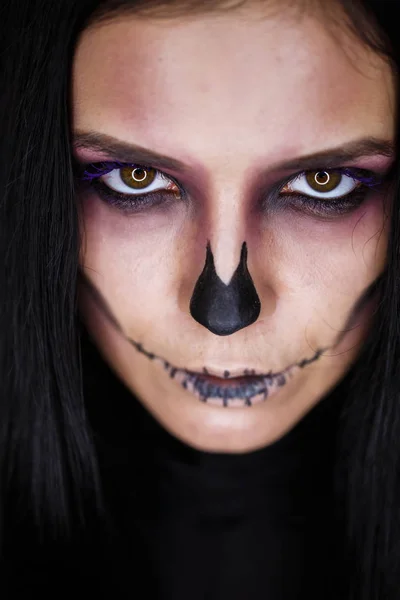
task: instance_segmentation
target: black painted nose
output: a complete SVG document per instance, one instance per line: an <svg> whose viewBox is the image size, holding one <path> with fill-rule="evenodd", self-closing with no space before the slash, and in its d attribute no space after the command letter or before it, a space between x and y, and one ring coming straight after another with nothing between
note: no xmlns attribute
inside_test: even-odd
<svg viewBox="0 0 400 600"><path fill-rule="evenodd" d="M230 281L227 285L221 280L216 271L210 242L207 246L205 266L196 283L190 303L190 311L193 318L213 333L220 336L230 335L254 323L260 315L261 305L255 286L247 267L247 245L245 241L242 246L239 264Z"/></svg>

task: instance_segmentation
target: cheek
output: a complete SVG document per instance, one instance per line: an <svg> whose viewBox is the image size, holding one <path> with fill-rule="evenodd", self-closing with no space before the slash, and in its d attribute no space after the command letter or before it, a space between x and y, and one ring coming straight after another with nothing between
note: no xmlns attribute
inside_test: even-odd
<svg viewBox="0 0 400 600"><path fill-rule="evenodd" d="M127 324L132 323L132 315L135 315L134 323L140 323L140 327L145 330L149 322L162 318L173 309L176 302L176 292L179 276L179 261L178 256L181 248L182 230L185 219L185 208L178 203L166 208L150 210L136 215L125 215L114 208L107 205L94 195L87 195L82 201L82 240L80 261L86 274L102 293L120 322ZM187 237L187 223L185 229Z"/></svg>
<svg viewBox="0 0 400 600"><path fill-rule="evenodd" d="M248 223L249 268L261 299L262 313L256 327L278 339L303 338L306 327L311 341L331 340L333 331L341 328L357 299L384 269L386 253L387 233L385 229L382 199L374 196L352 213L329 221L287 210L255 219L253 224ZM103 295L118 320L133 337L142 336L155 327L160 330L173 322L184 331L192 322L188 308L194 284L203 267L205 240L201 240L201 219L188 215L185 207L178 203L162 209L158 208L134 215L125 215L104 203L94 195L88 195L82 202L83 239L81 261L87 275Z"/></svg>
<svg viewBox="0 0 400 600"><path fill-rule="evenodd" d="M299 330L299 323L310 328L311 334L324 335L323 330L332 337L332 328L340 328L353 306L366 289L382 272L385 266L388 234L384 214L382 197L370 197L353 213L325 221L309 215L286 210L271 216L265 216L261 224L254 227L253 232L257 237L258 255L256 277L274 292L276 299L275 321L292 337L291 331Z"/></svg>

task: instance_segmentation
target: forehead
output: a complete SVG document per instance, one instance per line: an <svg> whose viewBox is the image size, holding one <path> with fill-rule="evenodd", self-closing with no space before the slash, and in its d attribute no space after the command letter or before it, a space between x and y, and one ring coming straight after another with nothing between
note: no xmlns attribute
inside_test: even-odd
<svg viewBox="0 0 400 600"><path fill-rule="evenodd" d="M98 131L146 146L187 159L204 156L211 161L228 154L240 160L257 159L261 152L272 153L277 161L292 155L324 150L326 146L338 146L352 137L393 135L393 102L394 87L390 70L386 63L354 39L337 30L335 37L321 18L315 18L305 13L296 19L285 11L276 11L265 14L253 7L223 14L165 20L125 17L84 31L77 46L73 70L73 119L75 129Z"/></svg>

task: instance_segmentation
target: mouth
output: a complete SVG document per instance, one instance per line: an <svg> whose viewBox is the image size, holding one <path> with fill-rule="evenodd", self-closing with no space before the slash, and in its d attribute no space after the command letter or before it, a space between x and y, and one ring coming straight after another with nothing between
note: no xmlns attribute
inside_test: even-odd
<svg viewBox="0 0 400 600"><path fill-rule="evenodd" d="M203 368L203 373L173 366L169 362L153 353L147 351L141 344L129 339L130 343L135 347L137 351L146 356L149 360L161 362L164 368L168 373L170 378L174 380L190 393L205 403L223 407L248 407L265 401L277 393L298 370L302 369L319 358L328 348L319 349L315 352L314 356L291 365L279 373L256 374L254 369L245 369L239 376L231 376L230 371L225 370L222 377L211 375L207 368Z"/></svg>
<svg viewBox="0 0 400 600"><path fill-rule="evenodd" d="M257 374L255 369L244 369L242 373L238 372L233 376L229 370L224 370L221 377L211 373L205 366L202 373L172 365L164 358L148 350L140 343L127 336L118 322L113 315L100 293L84 275L80 280L89 290L95 302L111 324L136 350L151 361L159 362L168 373L170 378L176 380L184 389L204 402L224 407L248 407L266 400L270 398L280 390L297 371L319 359L329 347L317 349L311 358L306 358L291 365L279 373L271 373Z"/></svg>
<svg viewBox="0 0 400 600"><path fill-rule="evenodd" d="M222 378L203 373L199 373L186 371L186 373L178 372L173 376L182 387L190 392L202 401L211 404L224 407L235 407L251 406L266 400L280 388L285 385L290 374L291 369L287 369L286 372L275 375L266 375L262 376L249 374L237 377L226 378Z"/></svg>

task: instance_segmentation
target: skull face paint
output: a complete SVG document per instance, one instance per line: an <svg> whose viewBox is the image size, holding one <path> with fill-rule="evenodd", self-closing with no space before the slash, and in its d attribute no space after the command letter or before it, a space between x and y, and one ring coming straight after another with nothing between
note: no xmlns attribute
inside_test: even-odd
<svg viewBox="0 0 400 600"><path fill-rule="evenodd" d="M261 305L257 292L247 266L247 244L243 241L239 264L229 283L225 284L219 277L216 271L210 243L207 245L205 266L196 284L190 303L190 311L194 319L213 333L221 336L230 335L241 329L250 325L256 321L260 313Z"/></svg>
<svg viewBox="0 0 400 600"><path fill-rule="evenodd" d="M213 381L210 384L210 371L204 366L201 373L192 372L186 368L171 364L169 361L144 347L142 343L132 339L124 333L123 329L110 309L102 295L84 273L79 272L81 287L84 287L94 303L118 334L129 342L138 352L149 360L160 364L168 373L170 378L176 380L184 389L189 390L196 396L204 402L210 402L210 398L218 399L214 404L225 407L237 407L250 406L271 397L279 388L286 384L287 380L295 374L298 369L302 369L319 359L327 349L318 349L311 358L307 358L289 366L277 373L270 371L266 373L258 373L253 369L245 369L237 377L231 378L229 371L225 370L222 376L213 377ZM376 291L377 281L366 293L368 298ZM365 296L359 302L365 302ZM355 317L358 310L353 311ZM233 379L233 383L226 381Z"/></svg>
<svg viewBox="0 0 400 600"><path fill-rule="evenodd" d="M80 269L105 300L119 328L106 317L84 285L79 286L79 311L100 352L123 382L171 433L199 449L227 452L247 452L274 442L292 427L342 379L356 359L369 331L379 295L370 292L385 269L388 228L388 175L393 158L395 90L389 66L354 39L331 35L323 21L305 12L301 20L294 20L286 3L271 13L259 3L246 5L217 16L160 20L129 17L83 31L74 59L73 94L74 158L91 175L79 189L81 240ZM291 364L298 367L275 392L256 404L251 376L283 373ZM249 291L245 298L238 289L230 296L232 314L215 317L208 289L219 299L226 289L232 292L235 271ZM208 262L203 256L209 241Z"/></svg>

